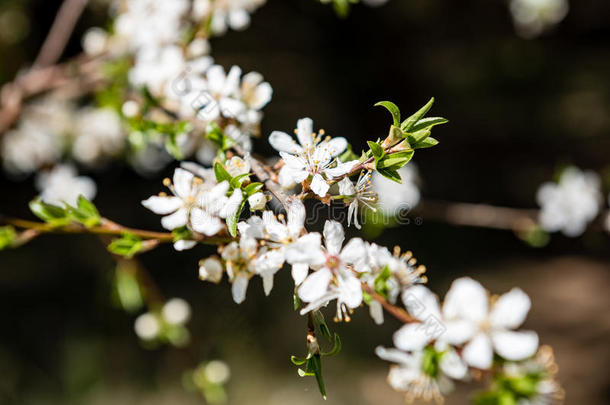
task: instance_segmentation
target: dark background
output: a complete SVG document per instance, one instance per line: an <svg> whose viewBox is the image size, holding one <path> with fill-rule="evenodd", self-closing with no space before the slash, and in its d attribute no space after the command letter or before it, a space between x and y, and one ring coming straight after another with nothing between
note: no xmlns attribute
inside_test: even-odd
<svg viewBox="0 0 610 405"><path fill-rule="evenodd" d="M358 150L368 140L386 135L390 117L384 109L371 107L379 100L392 100L408 115L435 95L437 101L431 113L449 118L451 124L435 130L440 146L417 153L415 160L423 179L423 198L534 208L537 186L552 178L557 168L568 163L605 174L610 160L610 2L599 0L572 0L570 13L558 27L537 39L523 40L515 34L507 6L503 1L393 0L377 10L357 5L346 20L337 19L331 8L310 0L272 0L253 15L251 28L212 40L212 53L218 63L261 72L274 88L273 102L264 109L263 135L277 129L290 132L298 118L309 116L330 135L347 137ZM133 317L112 305L110 294L113 262L95 237L45 236L18 250L0 253L0 403L15 404L113 403L186 404L202 402L196 395L181 389L181 371L193 365L192 352L167 348L151 351L142 348L133 332ZM554 234L549 245L541 249L530 248L510 232L454 227L424 219L422 226L410 225L385 231L375 242L413 250L421 263L427 264L431 288L442 295L453 278L468 275L479 279L495 294L519 284L532 297L533 307L526 327L538 330L543 343L553 344L560 368L559 378L568 393L566 403L606 404L610 398L608 374L610 316L608 235L594 231L574 240ZM197 261L209 253L204 246L178 255L166 245L140 257L167 297L182 296L193 306L193 350L199 359L224 358L234 372L229 386L230 404L309 404L322 402L312 381L299 379L288 355L304 352L305 320L291 311L292 287L288 271L276 276L276 286L269 298L264 297L259 279L252 281L245 304L233 304L227 282L217 286L197 280ZM330 404L402 403L402 397L383 382L388 365L373 356L377 344L389 345L398 322L388 319L383 327L375 327L364 308L356 313L352 323L332 325L344 339L343 353L324 364ZM87 173L96 179L99 190L95 202L104 215L128 226L159 230L158 217L142 208L138 202L161 189L160 179L172 172L171 166L154 179L143 179L120 162L102 172ZM7 33L15 35L14 18L0 20L1 81L10 80L18 70L31 63L52 22L60 1L0 1L0 13L19 9L30 27L15 41L6 41ZM0 213L29 218L26 202L36 195L31 178L18 183L0 176ZM104 6L93 3L80 22L65 57L79 53L79 38L87 27L104 24ZM467 403L468 391L462 387L447 403ZM269 156L272 152L264 137L255 143L257 152Z"/></svg>

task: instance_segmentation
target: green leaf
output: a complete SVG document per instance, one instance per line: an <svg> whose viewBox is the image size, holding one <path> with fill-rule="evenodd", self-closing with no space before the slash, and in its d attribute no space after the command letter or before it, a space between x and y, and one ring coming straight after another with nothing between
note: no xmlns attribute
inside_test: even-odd
<svg viewBox="0 0 610 405"><path fill-rule="evenodd" d="M296 365L298 366L302 365L306 363L308 359L306 358L302 358L295 356L291 356L291 362Z"/></svg>
<svg viewBox="0 0 610 405"><path fill-rule="evenodd" d="M245 173L234 177L230 180L230 187L233 189L241 189L242 184L248 180L249 180L249 173Z"/></svg>
<svg viewBox="0 0 610 405"><path fill-rule="evenodd" d="M66 208L70 215L72 219L84 225L89 228L97 225L101 222L101 218L99 212L93 203L85 198L84 196L80 195L78 198L76 207L70 206Z"/></svg>
<svg viewBox="0 0 610 405"><path fill-rule="evenodd" d="M220 183L223 181L227 181L230 183L232 179L232 177L221 163L217 162L214 165L214 171L216 178L217 182Z"/></svg>
<svg viewBox="0 0 610 405"><path fill-rule="evenodd" d="M415 132L411 132L407 134L406 135L408 142L413 145L423 141L424 140L428 137L430 136L431 132L429 129L426 129Z"/></svg>
<svg viewBox="0 0 610 405"><path fill-rule="evenodd" d="M430 137L428 137L414 145L413 146L414 150L415 149L427 148L435 146L440 142L434 138Z"/></svg>
<svg viewBox="0 0 610 405"><path fill-rule="evenodd" d="M401 116L399 108L393 103L389 101L381 101L377 103L376 102L375 106L382 106L386 108L392 115L393 119L393 125L399 128L401 120Z"/></svg>
<svg viewBox="0 0 610 405"><path fill-rule="evenodd" d="M237 224L241 215L241 213L244 207L247 200L246 199L242 199L240 206L234 215L231 216L226 219L227 227L231 236L236 238L237 232Z"/></svg>
<svg viewBox="0 0 610 405"><path fill-rule="evenodd" d="M172 232L173 238L173 242L176 242L180 240L188 240L192 239L192 234L190 230L187 226L182 226L184 227L175 228Z"/></svg>
<svg viewBox="0 0 610 405"><path fill-rule="evenodd" d="M419 122L425 115L430 109L434 103L434 99L433 96L425 106L424 106L414 114L402 122L400 126L403 131L407 132L411 131L415 124Z"/></svg>
<svg viewBox="0 0 610 405"><path fill-rule="evenodd" d="M378 159L384 156L385 152L381 146L377 143L372 141L367 141L367 145L368 144L373 155L376 159Z"/></svg>
<svg viewBox="0 0 610 405"><path fill-rule="evenodd" d="M263 183L257 182L249 184L245 187L243 191L246 196L246 198L254 194L259 191L264 187Z"/></svg>
<svg viewBox="0 0 610 405"><path fill-rule="evenodd" d="M295 311L298 310L301 304L300 298L299 298L297 293L296 290L294 294L293 292L293 307Z"/></svg>
<svg viewBox="0 0 610 405"><path fill-rule="evenodd" d="M414 150L408 150L410 151L405 151L387 155L378 161L377 165L377 169L389 169L398 170L406 164L411 160L414 154Z"/></svg>
<svg viewBox="0 0 610 405"><path fill-rule="evenodd" d="M389 168L381 168L383 169L378 169L378 173L387 178L398 183L402 183L402 180L400 175L396 170Z"/></svg>
<svg viewBox="0 0 610 405"><path fill-rule="evenodd" d="M330 351L325 353L321 353L322 356L327 356L325 357L333 356L339 353L342 347L341 342L339 335L336 332L334 335L334 343L333 347Z"/></svg>
<svg viewBox="0 0 610 405"><path fill-rule="evenodd" d="M126 311L132 313L137 311L143 307L144 303L142 292L133 270L126 266L118 266L115 272L115 287L117 296L121 306Z"/></svg>
<svg viewBox="0 0 610 405"><path fill-rule="evenodd" d="M142 250L143 246L142 241L138 236L127 233L121 237L113 240L108 246L108 250L112 253L122 256L129 259Z"/></svg>
<svg viewBox="0 0 610 405"><path fill-rule="evenodd" d="M319 329L321 333L327 340L332 341L332 336L324 317L324 316L321 311L317 310L312 313L314 314L313 315L314 325Z"/></svg>
<svg viewBox="0 0 610 405"><path fill-rule="evenodd" d="M45 203L40 198L36 198L29 203L29 207L33 214L44 221L52 225L57 226L62 226L68 224L70 220L67 210L61 207Z"/></svg>
<svg viewBox="0 0 610 405"><path fill-rule="evenodd" d="M385 298L387 299L390 288L387 283L387 280L391 278L392 273L388 266L386 265L375 279L374 284L375 292Z"/></svg>
<svg viewBox="0 0 610 405"><path fill-rule="evenodd" d="M11 246L17 237L17 233L14 227L10 226L4 226L0 228L0 250L3 250Z"/></svg>
<svg viewBox="0 0 610 405"><path fill-rule="evenodd" d="M182 160L184 157L182 151L177 143L177 133L168 133L165 139L165 148L168 153L177 160Z"/></svg>
<svg viewBox="0 0 610 405"><path fill-rule="evenodd" d="M327 397L325 387L322 374L321 358L319 354L314 354L308 362L309 367L311 371L309 371L314 373L318 386L320 393L325 401Z"/></svg>
<svg viewBox="0 0 610 405"><path fill-rule="evenodd" d="M418 130L430 129L435 126L438 125L444 124L450 122L446 119L441 117L430 117L428 118L424 118L420 120L415 124L411 130L413 132L420 131Z"/></svg>
<svg viewBox="0 0 610 405"><path fill-rule="evenodd" d="M206 131L206 138L216 145L221 151L225 151L235 145L236 141L232 138L224 134L222 130L215 122L208 124Z"/></svg>

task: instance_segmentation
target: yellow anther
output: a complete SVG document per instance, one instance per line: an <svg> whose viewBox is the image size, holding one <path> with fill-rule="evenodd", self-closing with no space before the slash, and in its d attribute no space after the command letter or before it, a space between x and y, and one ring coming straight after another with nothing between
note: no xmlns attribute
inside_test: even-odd
<svg viewBox="0 0 610 405"><path fill-rule="evenodd" d="M168 178L164 178L162 183L165 187L169 187L171 184L171 180Z"/></svg>

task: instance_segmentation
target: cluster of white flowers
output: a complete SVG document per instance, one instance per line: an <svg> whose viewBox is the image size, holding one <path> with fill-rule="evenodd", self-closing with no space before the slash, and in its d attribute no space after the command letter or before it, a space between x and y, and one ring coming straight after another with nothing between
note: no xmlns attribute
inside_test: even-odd
<svg viewBox="0 0 610 405"><path fill-rule="evenodd" d="M559 179L558 183L548 182L541 185L537 193L537 199L541 209L539 218L540 224L546 231L551 232L562 231L566 236L575 237L580 235L585 231L587 224L597 217L602 200L599 176L593 172L584 172L575 167L569 167L563 171Z"/></svg>
<svg viewBox="0 0 610 405"><path fill-rule="evenodd" d="M515 288L499 297L490 298L481 284L469 278L462 278L454 281L441 308L436 296L423 286L414 286L402 292L402 300L409 313L420 322L405 325L394 334L395 349L377 348L377 354L382 358L397 364L391 368L388 380L396 390L405 391L413 398L435 399L440 402L443 396L453 388L453 380L468 380L470 368L487 370L492 367L494 353L508 361L526 360L535 354L538 348L538 335L533 331L515 331L524 321L531 306L530 299L522 290Z"/></svg>
<svg viewBox="0 0 610 405"><path fill-rule="evenodd" d="M538 36L545 30L557 24L563 20L569 11L569 5L567 0L511 0L509 6L517 32L521 35L527 38Z"/></svg>
<svg viewBox="0 0 610 405"><path fill-rule="evenodd" d="M36 179L36 185L41 194L40 197L45 203L61 206L65 204L76 207L79 195L91 201L95 196L97 192L97 188L95 183L91 178L84 176L78 176L76 169L71 165L66 164L62 165L57 165L48 171L43 171L39 173Z"/></svg>
<svg viewBox="0 0 610 405"><path fill-rule="evenodd" d="M270 144L279 152L285 164L280 171L279 180L281 185L288 188L298 183L302 183L308 187L318 196L325 197L330 187L328 181L345 175L352 170L359 161L339 162L336 157L347 149L347 140L342 137L332 138L328 136L324 137L325 133L322 129L316 134L313 130L313 121L309 118L303 118L297 121L296 135L298 143L289 135L284 132L278 131L272 132L269 138Z"/></svg>
<svg viewBox="0 0 610 405"><path fill-rule="evenodd" d="M144 206L159 215L164 215L161 221L162 226L168 231L187 226L191 231L210 236L215 235L225 228L224 219L235 214L241 205L243 198L241 190L237 189L227 196L231 185L226 181L217 183L212 169L199 168L195 165L197 169L197 175L185 169L177 168L174 173L173 182L168 178L163 181L164 185L170 189L172 195L161 194L157 196L153 196L141 202ZM195 245L195 241L186 241L182 240L175 243L176 250L182 250L191 248Z"/></svg>
<svg viewBox="0 0 610 405"><path fill-rule="evenodd" d="M166 341L177 346L182 346L188 342L189 338L188 330L183 326L190 320L191 314L191 309L189 304L184 300L180 298L172 298L165 303L159 311L152 311L141 314L135 319L134 328L137 336L145 342L151 342Z"/></svg>
<svg viewBox="0 0 610 405"><path fill-rule="evenodd" d="M222 35L230 28L236 30L242 30L248 27L250 23L250 16L256 9L265 4L266 0L194 0L193 7L193 14L196 19L211 20L210 26L211 30L214 35Z"/></svg>
<svg viewBox="0 0 610 405"><path fill-rule="evenodd" d="M68 156L89 167L98 167L123 151L126 144L126 134L116 113L109 109L95 109L88 107L78 109L69 103L49 97L38 100L26 107L18 127L6 133L2 140L2 156L5 169L14 175L26 175L45 167L52 166Z"/></svg>

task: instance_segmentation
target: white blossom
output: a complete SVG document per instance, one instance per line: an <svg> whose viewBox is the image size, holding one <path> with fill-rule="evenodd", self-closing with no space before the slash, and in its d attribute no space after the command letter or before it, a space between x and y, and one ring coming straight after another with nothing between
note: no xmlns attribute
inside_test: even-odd
<svg viewBox="0 0 610 405"><path fill-rule="evenodd" d="M296 199L289 202L287 209L287 221L285 221L284 216L276 217L272 211L267 211L263 212L262 217L254 216L248 219L248 221L239 223L238 228L242 236L263 240L268 249L272 252L273 265L266 271L268 280L267 283L272 283L274 273L282 267L287 258L287 251L293 244L298 242L304 232L305 208L301 201ZM293 262L288 260L292 265L292 274L295 284L299 285L305 278L308 272L308 265L303 262Z"/></svg>
<svg viewBox="0 0 610 405"><path fill-rule="evenodd" d="M134 325L134 329L136 333L139 338L146 341L155 339L161 331L161 326L159 321L156 316L150 313L144 313L136 318Z"/></svg>
<svg viewBox="0 0 610 405"><path fill-rule="evenodd" d="M184 300L180 298L172 298L166 302L162 308L161 313L164 319L168 324L173 325L181 325L186 323L190 319L191 313L191 309L189 304Z"/></svg>
<svg viewBox="0 0 610 405"><path fill-rule="evenodd" d="M325 249L322 248L320 235L316 233L307 234L288 247L286 252L287 260L293 264L305 263L315 270L303 282L298 289L299 298L309 304L301 310L301 315L326 305L332 300L337 299L337 309L336 316L338 320L349 319L349 311L359 306L362 301L362 291L361 282L350 266L354 264L357 271L357 264L364 259L364 242L359 238L353 238L342 248L344 237L344 231L342 225L335 221L326 221L324 228Z"/></svg>
<svg viewBox="0 0 610 405"><path fill-rule="evenodd" d="M258 192L248 197L248 202L250 206L250 210L253 211L260 211L265 209L268 200L267 196L263 193L262 192Z"/></svg>
<svg viewBox="0 0 610 405"><path fill-rule="evenodd" d="M270 144L277 150L286 164L281 170L280 176L290 176L295 183L300 183L311 178L310 189L322 198L326 195L330 186L327 181L346 174L353 168L357 161L352 161L343 163L337 162L336 157L346 149L347 145L346 139L342 137L334 138L327 137L321 139L325 132L321 131L317 134L313 132L313 121L309 118L304 118L297 121L296 135L299 142L298 145L289 134L279 131L272 132L269 138Z"/></svg>
<svg viewBox="0 0 610 405"><path fill-rule="evenodd" d="M238 156L235 156L226 161L225 168L230 175L234 177L244 174L249 173L251 167L248 159L245 160Z"/></svg>
<svg viewBox="0 0 610 405"><path fill-rule="evenodd" d="M185 16L190 7L190 0L173 0L169 1L149 0L124 0L120 6L119 13L114 24L117 35L125 39L132 49L150 48L177 43L182 33L181 21Z"/></svg>
<svg viewBox="0 0 610 405"><path fill-rule="evenodd" d="M592 221L598 214L602 198L600 190L600 180L598 175L592 172L584 172L575 167L570 167L562 172L558 183L547 182L541 185L537 193L537 200L541 208L539 218L540 224L546 231L551 232L561 231L567 236L573 237L581 235L585 230L588 223Z"/></svg>
<svg viewBox="0 0 610 405"><path fill-rule="evenodd" d="M408 210L413 208L420 202L420 192L417 184L418 180L417 168L412 162L397 170L403 180L400 184L386 178L377 172L374 173L372 178L373 190L378 196L377 208L386 215L393 216L397 215L403 210Z"/></svg>
<svg viewBox="0 0 610 405"><path fill-rule="evenodd" d="M95 182L90 178L86 176L79 176L75 167L67 165L57 165L49 171L40 172L36 180L36 186L41 193L40 198L46 203L59 206L63 206L64 203L73 206L77 206L78 196L82 196L91 201L95 197L97 190Z"/></svg>
<svg viewBox="0 0 610 405"><path fill-rule="evenodd" d="M85 108L78 112L75 129L75 138L72 150L75 159L85 164L92 165L99 163L103 158L115 156L125 148L126 138L126 134L121 125L120 117L113 111L109 109L105 109Z"/></svg>
<svg viewBox="0 0 610 405"><path fill-rule="evenodd" d="M221 281L224 270L224 268L220 260L215 257L209 257L199 262L199 277L201 280L205 280L217 283Z"/></svg>
<svg viewBox="0 0 610 405"><path fill-rule="evenodd" d="M513 331L524 322L531 305L529 297L519 288L515 288L499 297L490 307L489 299L487 293L481 284L469 278L461 278L454 281L446 296L442 310L443 322L447 329L444 339L455 345L467 343L462 352L462 356L469 365L482 369L488 369L492 364L494 351L503 358L514 361L525 359L535 354L538 347L538 337L536 333L531 331Z"/></svg>
<svg viewBox="0 0 610 405"><path fill-rule="evenodd" d="M511 0L509 8L518 33L524 37L528 38L540 35L544 30L557 24L563 20L569 11L569 5L567 0Z"/></svg>
<svg viewBox="0 0 610 405"><path fill-rule="evenodd" d="M243 30L250 24L250 14L266 2L263 0L194 0L193 7L193 14L196 19L211 18L211 26L212 32L216 35L221 35L225 33L229 27L235 30Z"/></svg>
<svg viewBox="0 0 610 405"><path fill-rule="evenodd" d="M192 173L178 167L174 173L173 183L167 179L163 182L172 192L172 196L163 195L151 197L141 202L145 207L158 214L165 215L161 221L164 228L171 230L188 225L192 230L210 236L214 235L224 228L224 224L221 218L226 218L235 214L242 201L242 195L240 190L235 190L229 199L226 195L229 190L229 184L225 181L218 184L210 184L197 177Z"/></svg>
<svg viewBox="0 0 610 405"><path fill-rule="evenodd" d="M464 379L467 375L467 367L461 360L455 350L447 350L443 351L433 347L429 347L424 350L416 350L410 353L396 349L388 349L378 346L375 351L381 359L395 363L390 369L388 376L388 383L397 391L406 392L407 402L412 402L416 399L423 399L427 401L434 400L438 403L443 403L443 395L447 394L452 391L454 386L452 379ZM440 352L440 359L436 364L436 359L429 355ZM434 371L426 368L433 367Z"/></svg>
<svg viewBox="0 0 610 405"><path fill-rule="evenodd" d="M352 219L354 224L357 229L362 229L358 221L358 213L359 207L364 206L376 212L375 204L377 203L378 198L377 194L373 190L371 179L371 172L361 172L358 180L355 184L347 177L343 179L338 183L340 195L349 197L344 200L349 207L348 210L348 226L351 225Z"/></svg>

